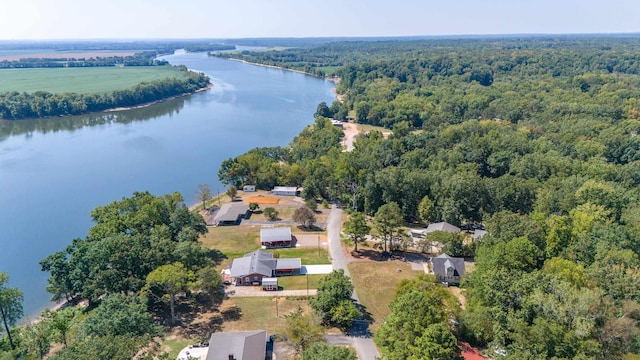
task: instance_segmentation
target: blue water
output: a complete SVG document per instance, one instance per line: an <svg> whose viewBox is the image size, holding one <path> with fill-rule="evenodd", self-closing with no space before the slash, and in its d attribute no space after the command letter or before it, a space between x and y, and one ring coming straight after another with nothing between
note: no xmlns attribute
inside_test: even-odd
<svg viewBox="0 0 640 360"><path fill-rule="evenodd" d="M317 105L322 101L333 102L332 82L296 73L208 57L204 54L177 54L164 57L173 64L182 64L210 75L215 87L210 90L145 108L112 113L14 122L0 122L0 271L10 273L10 285L23 289L25 314L36 315L49 303L50 294L45 291L47 273L40 271L39 261L51 253L62 250L75 238L84 238L92 224L89 213L94 207L130 196L136 191L149 191L157 195L180 191L188 204L196 203L197 184L208 184L214 193L225 190L216 177L221 161L241 154L255 147L287 145L304 127L312 122Z"/></svg>

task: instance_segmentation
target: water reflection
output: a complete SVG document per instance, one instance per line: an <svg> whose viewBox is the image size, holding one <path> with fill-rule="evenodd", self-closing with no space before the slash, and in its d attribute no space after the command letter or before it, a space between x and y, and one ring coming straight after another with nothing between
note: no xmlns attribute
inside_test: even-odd
<svg viewBox="0 0 640 360"><path fill-rule="evenodd" d="M44 133L64 131L72 131L89 126L95 126L116 123L124 124L133 122L150 120L165 115L172 115L177 114L184 108L185 104L192 101L192 95L189 95L171 99L145 107L119 111L86 114L82 115L56 117L40 119L10 120L0 120L0 141L3 141L13 135L24 135L28 138L34 133Z"/></svg>

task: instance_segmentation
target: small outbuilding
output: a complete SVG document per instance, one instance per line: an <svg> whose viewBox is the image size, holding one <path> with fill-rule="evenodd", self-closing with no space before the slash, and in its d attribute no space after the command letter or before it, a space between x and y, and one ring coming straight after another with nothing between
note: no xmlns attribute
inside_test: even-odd
<svg viewBox="0 0 640 360"><path fill-rule="evenodd" d="M292 236L290 227L276 227L274 228L262 228L260 233L260 237L261 245L265 248L277 248L292 247Z"/></svg>
<svg viewBox="0 0 640 360"><path fill-rule="evenodd" d="M298 191L297 187L276 186L275 186L272 191L273 195L290 196L297 196L299 192Z"/></svg>
<svg viewBox="0 0 640 360"><path fill-rule="evenodd" d="M262 289L265 291L277 291L278 289L278 280L277 278L273 278L269 277L271 278L263 278L262 281Z"/></svg>
<svg viewBox="0 0 640 360"><path fill-rule="evenodd" d="M246 192L255 192L256 190L256 185L244 185L243 187L243 191Z"/></svg>

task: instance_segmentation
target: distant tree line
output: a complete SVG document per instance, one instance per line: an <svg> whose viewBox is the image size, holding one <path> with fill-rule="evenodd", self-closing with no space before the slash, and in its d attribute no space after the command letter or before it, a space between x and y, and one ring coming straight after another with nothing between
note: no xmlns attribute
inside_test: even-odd
<svg viewBox="0 0 640 360"><path fill-rule="evenodd" d="M155 59L163 52L155 51L145 51L129 56L118 56L87 58L24 58L17 60L4 60L0 61L0 69L17 68L50 68L73 67L106 67L119 65L126 66L161 66L168 65L168 61Z"/></svg>
<svg viewBox="0 0 640 360"><path fill-rule="evenodd" d="M0 94L0 118L12 120L16 119L35 118L64 115L74 115L92 112L97 112L119 107L129 107L164 99L182 94L191 93L208 86L210 78L202 73L190 72L182 65L181 68L185 78L170 78L141 83L131 88L123 90L118 90L103 94L86 94L70 93L54 94L47 92L39 91L32 93L9 92Z"/></svg>

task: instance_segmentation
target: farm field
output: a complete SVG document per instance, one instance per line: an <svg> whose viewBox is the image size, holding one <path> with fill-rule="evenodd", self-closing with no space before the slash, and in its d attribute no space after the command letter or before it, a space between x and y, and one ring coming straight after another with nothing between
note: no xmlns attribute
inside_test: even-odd
<svg viewBox="0 0 640 360"><path fill-rule="evenodd" d="M0 69L0 92L7 92L12 91L32 93L38 91L44 91L54 93L60 93L71 92L88 94L93 93L103 93L130 88L142 82L157 80L174 77L183 77L182 73L176 68L168 66L146 66L140 67L133 66L129 67L98 67L76 68L39 68L17 69Z"/></svg>

